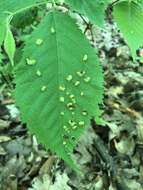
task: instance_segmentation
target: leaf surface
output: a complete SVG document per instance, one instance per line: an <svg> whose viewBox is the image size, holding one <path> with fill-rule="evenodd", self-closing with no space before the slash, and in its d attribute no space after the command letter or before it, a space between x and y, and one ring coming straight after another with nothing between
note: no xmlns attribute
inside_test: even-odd
<svg viewBox="0 0 143 190"><path fill-rule="evenodd" d="M103 26L104 22L105 14L105 10L107 7L109 3L109 0L100 1L98 0L65 0L65 4L66 3L74 10L82 14L87 17L90 21L91 23L96 24L99 26Z"/></svg>
<svg viewBox="0 0 143 190"><path fill-rule="evenodd" d="M46 0L24 0L26 1L22 0L11 0L13 1L7 0L1 0L0 3L0 12L7 12L5 11L12 13L16 13L16 12L21 10L25 10L32 7L40 4L41 3L46 2Z"/></svg>
<svg viewBox="0 0 143 190"><path fill-rule="evenodd" d="M12 33L10 29L10 27L8 24L6 34L4 42L4 48L10 60L12 65L14 65L14 60L13 62L16 46L15 41Z"/></svg>
<svg viewBox="0 0 143 190"><path fill-rule="evenodd" d="M135 60L136 56L137 58L136 51L139 47L143 45L143 9L138 3L132 2L123 2L119 3L114 6L113 15L116 22L125 40L129 46L130 49L133 57Z"/></svg>
<svg viewBox="0 0 143 190"><path fill-rule="evenodd" d="M1 45L2 44L5 37L6 29L6 22L5 15L1 13L0 14L0 47Z"/></svg>
<svg viewBox="0 0 143 190"><path fill-rule="evenodd" d="M22 0L0 0L0 46L1 46L5 38L7 27L6 25L7 23L8 17L13 14L15 14L28 9L32 7L40 4L46 2L46 0L24 0L26 1Z"/></svg>
<svg viewBox="0 0 143 190"><path fill-rule="evenodd" d="M86 128L90 123L91 116L92 117L96 118L97 123L100 119L100 112L98 104L102 102L103 88L103 79L102 70L95 51L90 45L87 40L78 28L74 20L66 14L56 11L54 11L49 13L31 35L25 46L22 60L16 70L16 88L15 95L17 103L21 110L23 121L26 122L31 132L35 134L40 142L48 149L50 149L55 152L68 163L71 167L75 169L75 166L71 158L71 156L73 149L77 143L77 141Z"/></svg>

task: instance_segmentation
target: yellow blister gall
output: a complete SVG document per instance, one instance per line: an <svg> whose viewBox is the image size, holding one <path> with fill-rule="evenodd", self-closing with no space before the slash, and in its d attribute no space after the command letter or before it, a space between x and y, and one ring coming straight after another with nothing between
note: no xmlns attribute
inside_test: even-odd
<svg viewBox="0 0 143 190"><path fill-rule="evenodd" d="M36 41L36 45L41 45L43 42L43 40L41 39L37 39Z"/></svg>
<svg viewBox="0 0 143 190"><path fill-rule="evenodd" d="M42 86L41 89L42 92L46 91L47 87L48 86Z"/></svg>
<svg viewBox="0 0 143 190"><path fill-rule="evenodd" d="M80 121L78 124L81 126L83 126L85 124L84 121Z"/></svg>
<svg viewBox="0 0 143 190"><path fill-rule="evenodd" d="M83 96L84 96L84 92L81 92L80 95Z"/></svg>
<svg viewBox="0 0 143 190"><path fill-rule="evenodd" d="M80 81L76 81L74 85L77 86L81 85L80 84Z"/></svg>
<svg viewBox="0 0 143 190"><path fill-rule="evenodd" d="M65 101L64 97L60 97L59 100L60 102L64 102Z"/></svg>
<svg viewBox="0 0 143 190"><path fill-rule="evenodd" d="M83 61L86 62L88 59L88 55L86 53L83 57Z"/></svg>
<svg viewBox="0 0 143 190"><path fill-rule="evenodd" d="M65 87L60 85L59 88L60 91L65 91Z"/></svg>
<svg viewBox="0 0 143 190"><path fill-rule="evenodd" d="M36 64L36 60L34 59L32 59L26 58L26 61L27 65L35 65Z"/></svg>
<svg viewBox="0 0 143 190"><path fill-rule="evenodd" d="M36 73L36 75L40 77L41 75L42 77L42 74L40 70L37 70Z"/></svg>
<svg viewBox="0 0 143 190"><path fill-rule="evenodd" d="M50 30L53 35L55 32L54 26L53 28L52 26Z"/></svg>
<svg viewBox="0 0 143 190"><path fill-rule="evenodd" d="M61 114L63 117L64 113L65 112L60 112L60 116Z"/></svg>
<svg viewBox="0 0 143 190"><path fill-rule="evenodd" d="M72 75L68 75L66 79L67 81L71 81L73 79Z"/></svg>
<svg viewBox="0 0 143 190"><path fill-rule="evenodd" d="M91 78L90 77L86 77L85 79L84 77L84 81L88 83L89 81L90 83Z"/></svg>

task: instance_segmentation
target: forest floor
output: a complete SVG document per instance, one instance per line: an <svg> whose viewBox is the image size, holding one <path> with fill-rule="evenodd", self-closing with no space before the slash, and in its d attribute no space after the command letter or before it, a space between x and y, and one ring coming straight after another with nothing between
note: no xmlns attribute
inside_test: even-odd
<svg viewBox="0 0 143 190"><path fill-rule="evenodd" d="M138 62L133 62L129 50L113 23L106 23L105 30L100 30L94 27L92 37L97 39L91 43L98 47L101 60L104 70L105 82L104 111L103 115L105 122L105 126L97 126L93 120L91 126L85 133L78 144L74 152L75 157L83 172L84 176L78 176L62 161L53 156L42 148L38 143L35 136L30 135L25 125L21 124L20 115L10 95L6 84L1 82L0 91L0 190L109 190L143 190L143 64ZM88 35L90 38L90 31Z"/></svg>

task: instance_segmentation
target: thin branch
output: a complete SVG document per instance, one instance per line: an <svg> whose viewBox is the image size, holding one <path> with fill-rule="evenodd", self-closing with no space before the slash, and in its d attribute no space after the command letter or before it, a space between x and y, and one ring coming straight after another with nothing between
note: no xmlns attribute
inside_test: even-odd
<svg viewBox="0 0 143 190"><path fill-rule="evenodd" d="M118 190L130 190L130 188L128 188L124 182L122 175L123 174L119 175L118 169L118 165L117 165L114 160L110 155L102 140L96 133L96 130L95 132L95 145L94 143L97 152L99 155L102 161L105 163L107 172L110 173L111 178L113 182L116 186ZM93 129L95 130L94 126Z"/></svg>

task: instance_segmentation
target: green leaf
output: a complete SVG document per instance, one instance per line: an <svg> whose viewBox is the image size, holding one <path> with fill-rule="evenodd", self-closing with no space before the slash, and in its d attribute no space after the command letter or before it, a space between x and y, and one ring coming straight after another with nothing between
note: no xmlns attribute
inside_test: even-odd
<svg viewBox="0 0 143 190"><path fill-rule="evenodd" d="M16 47L14 38L12 32L11 32L9 24L7 26L6 36L5 37L4 44L4 48L10 60L12 65L14 65L14 60L13 62Z"/></svg>
<svg viewBox="0 0 143 190"><path fill-rule="evenodd" d="M20 12L24 10L28 9L32 7L43 3L47 1L45 0L24 0L26 1L22 0L11 0L13 1L7 0L1 0L0 3L0 12L7 12L5 11L15 14L16 12Z"/></svg>
<svg viewBox="0 0 143 190"><path fill-rule="evenodd" d="M16 28L26 28L24 27L31 25L29 24L33 24L33 22L38 18L36 18L38 11L38 9L37 8L33 9L34 8L30 9L29 9L18 14L16 14L12 20L11 25L15 27Z"/></svg>
<svg viewBox="0 0 143 190"><path fill-rule="evenodd" d="M99 26L103 26L104 22L105 14L105 10L107 7L109 3L109 0L100 1L98 0L65 0L65 4L66 3L74 10L84 15L89 19L91 23L96 24Z"/></svg>
<svg viewBox="0 0 143 190"><path fill-rule="evenodd" d="M140 5L134 2L123 2L115 5L113 12L113 15L116 22L125 40L129 46L133 57L135 60L136 56L137 58L136 51L139 47L143 45L143 10Z"/></svg>
<svg viewBox="0 0 143 190"><path fill-rule="evenodd" d="M0 46L1 46L4 40L6 31L6 22L5 15L1 13L0 14Z"/></svg>
<svg viewBox="0 0 143 190"><path fill-rule="evenodd" d="M6 33L6 28L7 20L9 16L23 11L28 9L34 6L37 6L47 1L45 0L24 0L26 1L20 0L11 0L13 1L7 0L0 0L0 46L4 40Z"/></svg>
<svg viewBox="0 0 143 190"><path fill-rule="evenodd" d="M48 149L50 149L55 152L68 163L71 167L75 169L75 165L71 158L71 154L79 138L86 128L86 127L90 125L91 116L95 118L97 122L99 121L101 112L99 108L98 104L102 102L103 86L103 77L102 70L95 51L88 42L88 41L78 28L75 21L66 14L57 11L53 11L48 14L37 28L32 34L26 44L22 60L16 70L16 80L15 78L16 86L15 95L17 103L21 111L23 121L26 122L31 132L35 134L40 142Z"/></svg>

